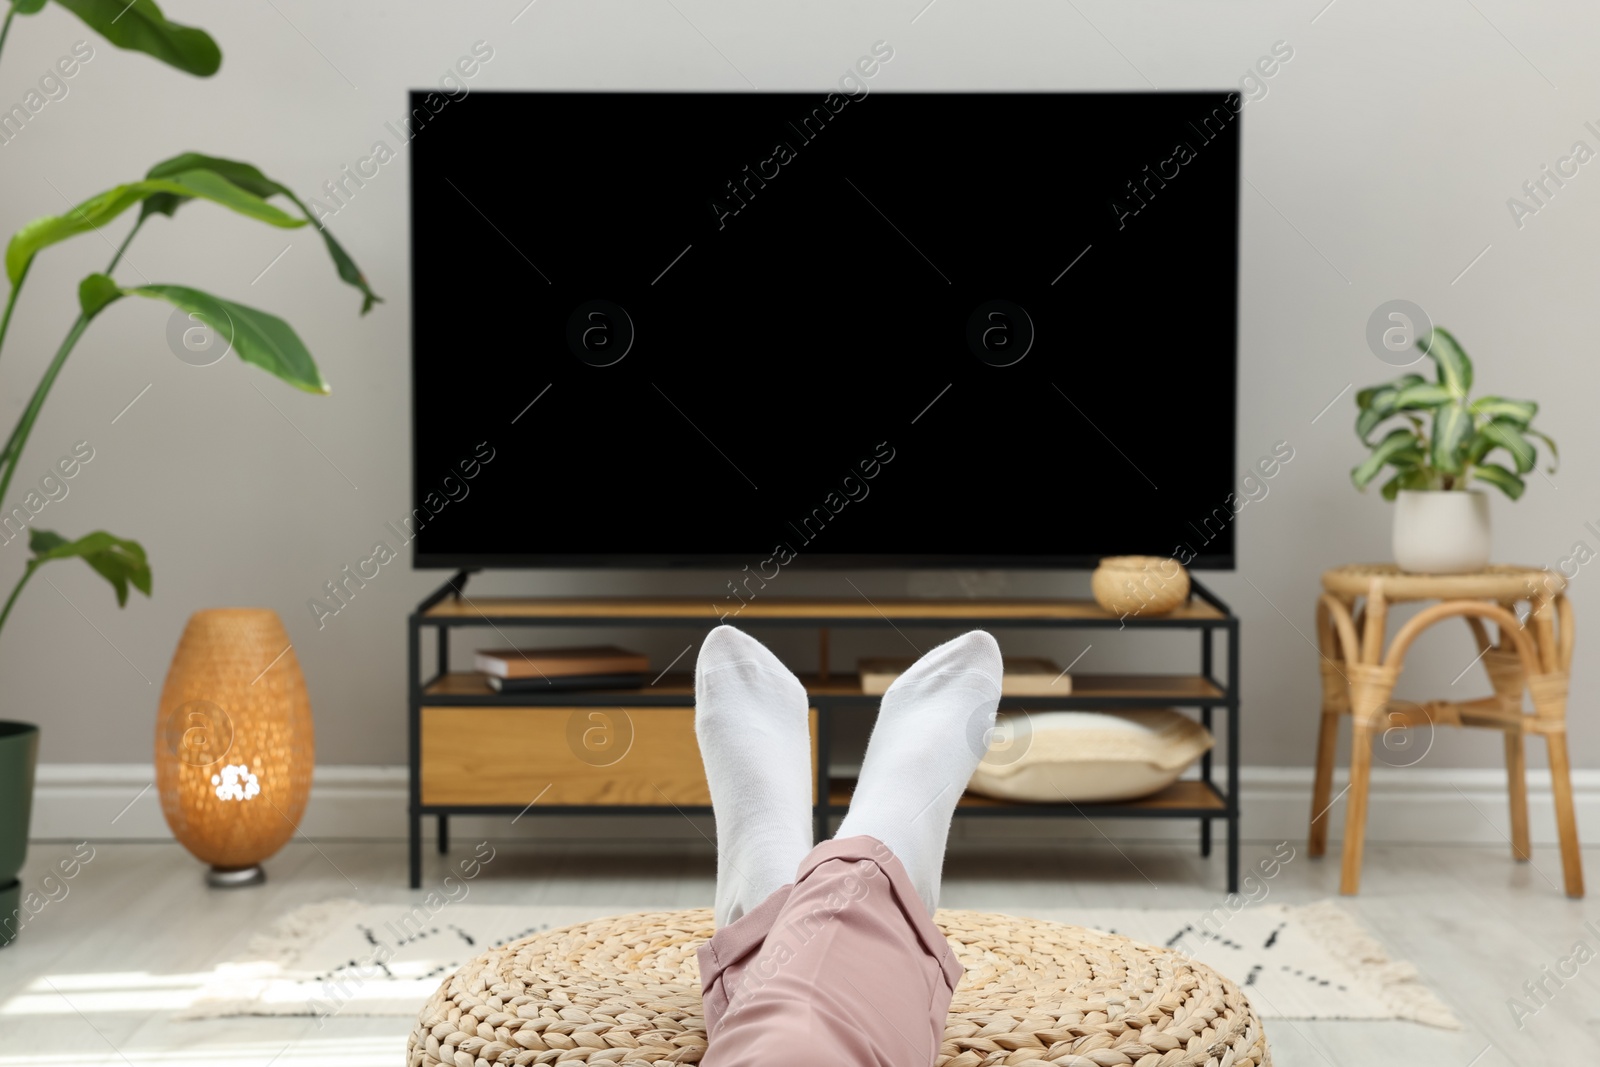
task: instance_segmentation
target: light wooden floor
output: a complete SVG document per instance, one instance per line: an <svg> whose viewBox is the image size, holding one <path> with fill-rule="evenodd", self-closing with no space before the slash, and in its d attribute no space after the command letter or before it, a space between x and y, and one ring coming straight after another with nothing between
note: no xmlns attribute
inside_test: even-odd
<svg viewBox="0 0 1600 1067"><path fill-rule="evenodd" d="M253 890L207 891L196 863L174 844L102 844L61 899L48 905L0 959L0 1066L87 1064L212 1064L230 1067L399 1067L407 1027L400 1019L335 1016L319 1029L314 1019L266 1018L176 1021L170 1006L194 974L232 957L274 917L301 904L343 895L391 903L422 897L404 890L405 857L402 843L295 842L268 864L269 883ZM1268 1021L1274 1061L1282 1067L1589 1065L1600 1063L1600 957L1584 965L1521 1030L1506 1003L1583 939L1600 952L1600 940L1582 928L1588 920L1600 927L1600 902L1570 902L1558 892L1559 862L1552 849L1539 849L1532 865L1513 865L1504 849L1381 845L1369 847L1363 895L1346 902L1396 955L1413 962L1467 1026L1457 1033L1406 1023ZM1208 909L1222 899L1220 860L1203 861L1192 850L1164 844L1108 844L952 855L945 876L944 905L1026 913L1030 907L1131 906ZM715 870L707 848L596 854L566 845L495 842L499 853L470 889L472 902L697 906L710 901ZM1268 886L1269 900L1302 904L1336 894L1338 859L1312 861L1300 852ZM50 867L73 851L68 844L36 843L22 878L35 888ZM430 853L425 886L446 874L444 862ZM1247 845L1245 870L1272 851L1268 845ZM1600 849L1585 855L1591 882L1600 882ZM465 840L452 851L458 861L472 852Z"/></svg>

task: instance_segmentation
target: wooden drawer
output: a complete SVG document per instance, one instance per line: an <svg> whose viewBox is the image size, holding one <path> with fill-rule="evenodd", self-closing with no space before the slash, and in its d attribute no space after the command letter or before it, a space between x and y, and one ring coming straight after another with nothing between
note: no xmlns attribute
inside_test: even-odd
<svg viewBox="0 0 1600 1067"><path fill-rule="evenodd" d="M694 731L694 709L671 707L425 707L421 709L421 796L423 805L522 806L538 798L539 805L646 805L709 806L710 797ZM817 715L811 711L812 781L815 777Z"/></svg>

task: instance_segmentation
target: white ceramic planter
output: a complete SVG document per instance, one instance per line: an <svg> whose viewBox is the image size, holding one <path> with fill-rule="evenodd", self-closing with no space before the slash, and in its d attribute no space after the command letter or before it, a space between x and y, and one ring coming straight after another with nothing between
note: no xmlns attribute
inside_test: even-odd
<svg viewBox="0 0 1600 1067"><path fill-rule="evenodd" d="M1475 572L1486 566L1491 558L1491 532L1487 497L1482 491L1414 491L1402 490L1396 499L1392 539L1394 557L1401 570L1413 573L1454 574Z"/></svg>

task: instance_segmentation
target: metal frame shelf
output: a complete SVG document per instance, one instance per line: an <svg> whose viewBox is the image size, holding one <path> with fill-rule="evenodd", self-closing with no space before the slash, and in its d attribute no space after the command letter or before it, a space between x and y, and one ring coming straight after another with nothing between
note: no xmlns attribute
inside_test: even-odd
<svg viewBox="0 0 1600 1067"><path fill-rule="evenodd" d="M827 673L827 643L829 630L904 625L926 628L1198 630L1201 638L1198 674L1074 675L1074 694L1064 697L1004 697L1001 709L1184 707L1197 710L1202 725L1212 731L1217 708L1226 714L1225 782L1216 781L1212 749L1201 758L1199 779L1186 779L1153 796L1130 802L1082 804L1022 804L968 796L957 807L957 817L1189 818L1199 821L1201 855L1211 854L1213 821L1226 821L1228 892L1237 892L1239 877L1239 619L1201 582L1191 578L1192 598L1169 616L1115 616L1086 601L1045 600L861 602L770 599L750 601L738 622L750 628L803 627L819 631L823 672L802 679L817 715L817 803L813 810L817 839L827 836L829 821L847 811L849 782L829 778L834 713L873 707L880 698L862 693L852 677ZM569 706L693 707L690 675L663 675L669 684L648 689L500 694L464 675L448 674L451 631L461 627L605 627L707 629L721 621L702 601L588 598L465 598L463 591L471 572L461 571L424 600L408 618L409 872L413 889L422 883L422 819L437 817L439 852L449 848L448 817L457 814L521 816L532 807L423 803L421 781L421 720L423 707L496 706ZM540 817L609 814L709 814L709 806L613 804L539 805ZM423 677L423 633L435 630L437 672ZM1225 680L1217 678L1215 635L1226 635Z"/></svg>

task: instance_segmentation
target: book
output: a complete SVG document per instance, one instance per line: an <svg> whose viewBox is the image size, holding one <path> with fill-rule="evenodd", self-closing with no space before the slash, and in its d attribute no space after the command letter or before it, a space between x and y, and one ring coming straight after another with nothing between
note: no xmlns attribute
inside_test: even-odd
<svg viewBox="0 0 1600 1067"><path fill-rule="evenodd" d="M1052 659L1040 657L1003 657L1002 695L1009 697L1032 696L1065 696L1071 694L1071 679ZM869 695L883 695L894 680L915 662L912 657L861 659L858 668L863 693Z"/></svg>
<svg viewBox="0 0 1600 1067"><path fill-rule="evenodd" d="M581 690L642 688L647 682L647 673L613 673L540 677L504 678L492 675L487 676L486 680L490 688L501 693L567 692Z"/></svg>
<svg viewBox="0 0 1600 1067"><path fill-rule="evenodd" d="M480 649L475 653L474 668L489 676L504 679L534 678L539 679L593 675L639 674L648 672L649 665L647 656L612 646L590 646L586 647L511 649Z"/></svg>

